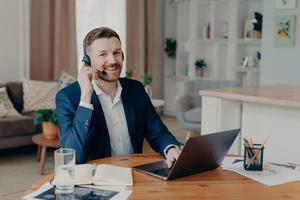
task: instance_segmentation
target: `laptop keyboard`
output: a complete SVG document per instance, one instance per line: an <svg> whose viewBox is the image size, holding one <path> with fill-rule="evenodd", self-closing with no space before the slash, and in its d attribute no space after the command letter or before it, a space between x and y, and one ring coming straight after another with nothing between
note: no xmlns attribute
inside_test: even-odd
<svg viewBox="0 0 300 200"><path fill-rule="evenodd" d="M170 169L168 168L163 168L161 169L152 170L149 172L156 174L160 176L167 177L170 171Z"/></svg>

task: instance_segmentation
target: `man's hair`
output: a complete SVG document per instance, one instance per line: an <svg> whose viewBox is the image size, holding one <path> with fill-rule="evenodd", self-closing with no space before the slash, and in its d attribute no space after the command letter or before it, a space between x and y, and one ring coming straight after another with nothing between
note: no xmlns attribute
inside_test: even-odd
<svg viewBox="0 0 300 200"><path fill-rule="evenodd" d="M85 37L83 43L84 48L86 48L92 44L95 40L103 38L108 38L108 39L112 37L116 37L120 42L121 44L121 41L119 35L113 30L109 28L105 27L101 27L91 30Z"/></svg>

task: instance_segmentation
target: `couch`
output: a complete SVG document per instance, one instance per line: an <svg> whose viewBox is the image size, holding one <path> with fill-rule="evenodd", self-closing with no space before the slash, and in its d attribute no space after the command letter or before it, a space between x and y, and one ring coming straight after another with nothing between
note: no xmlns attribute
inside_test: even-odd
<svg viewBox="0 0 300 200"><path fill-rule="evenodd" d="M0 84L0 88L2 87L6 87L8 95L11 101L15 108L22 115L18 117L10 117L0 118L0 150L3 149L23 146L32 144L31 137L37 133L41 130L40 126L36 126L33 121L34 117L34 112L28 113L22 113L23 107L23 87L22 82L9 82Z"/></svg>

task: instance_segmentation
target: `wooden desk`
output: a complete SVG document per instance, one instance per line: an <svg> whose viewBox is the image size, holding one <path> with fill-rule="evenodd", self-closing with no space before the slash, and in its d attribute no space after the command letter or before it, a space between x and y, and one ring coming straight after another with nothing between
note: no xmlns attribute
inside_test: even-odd
<svg viewBox="0 0 300 200"><path fill-rule="evenodd" d="M133 191L129 199L134 200L145 200L149 199L154 200L164 200L168 199L177 200L189 199L218 200L259 200L300 199L300 182L297 182L271 187L263 185L233 172L225 171L219 168L217 169L169 181L164 181L134 170L133 171L134 185L132 189ZM130 167L137 165L159 160L163 159L157 154L137 154L124 157L112 157L96 160L92 163L100 164L104 163ZM52 174L40 180L30 187L27 194L39 188L43 183L52 179L54 175Z"/></svg>
<svg viewBox="0 0 300 200"><path fill-rule="evenodd" d="M38 145L38 147L37 160L40 161L40 174L43 175L44 173L45 158L46 158L47 147L58 148L60 147L60 143L58 139L46 139L44 135L42 134L37 134L32 137L32 141L36 144Z"/></svg>

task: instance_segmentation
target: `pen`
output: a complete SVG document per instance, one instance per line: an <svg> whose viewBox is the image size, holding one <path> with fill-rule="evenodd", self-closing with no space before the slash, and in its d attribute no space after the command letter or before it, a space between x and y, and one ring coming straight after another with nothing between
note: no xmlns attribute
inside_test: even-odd
<svg viewBox="0 0 300 200"><path fill-rule="evenodd" d="M246 169L248 169L253 162L257 157L260 152L264 146L268 139L268 136L262 144L260 148L255 154L250 161Z"/></svg>

